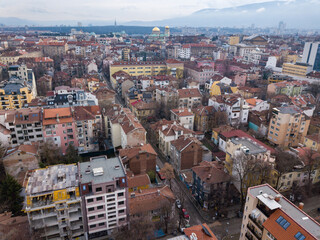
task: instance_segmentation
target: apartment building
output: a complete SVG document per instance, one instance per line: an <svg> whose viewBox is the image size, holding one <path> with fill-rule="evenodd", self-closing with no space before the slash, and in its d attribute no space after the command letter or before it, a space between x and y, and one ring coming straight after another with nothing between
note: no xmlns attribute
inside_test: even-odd
<svg viewBox="0 0 320 240"><path fill-rule="evenodd" d="M194 115L191 109L185 108L179 108L177 109L172 109L170 110L171 114L171 120L175 121L179 121L180 124L184 127L188 129L193 130L194 120Z"/></svg>
<svg viewBox="0 0 320 240"><path fill-rule="evenodd" d="M234 126L242 124L246 124L248 121L248 116L250 107L249 106L247 102L238 94L226 94L228 95L223 95L215 96L211 97L208 102L208 106L212 106L214 107L216 111L225 111L227 115L229 124L233 125Z"/></svg>
<svg viewBox="0 0 320 240"><path fill-rule="evenodd" d="M298 63L284 63L282 67L282 73L284 74L298 76L304 77L309 73L311 72L313 67L311 65L304 63L300 63L296 62Z"/></svg>
<svg viewBox="0 0 320 240"><path fill-rule="evenodd" d="M252 187L248 189L246 201L243 213L240 240L255 240L286 239L293 239L300 240L307 239L313 240L320 239L320 224L303 211L303 203L300 203L298 207L292 203L269 185L265 184Z"/></svg>
<svg viewBox="0 0 320 240"><path fill-rule="evenodd" d="M22 80L27 81L32 80L34 77L33 70L28 68L27 66L23 64L24 65L13 65L8 67L9 78L14 77L18 78Z"/></svg>
<svg viewBox="0 0 320 240"><path fill-rule="evenodd" d="M126 172L121 161L118 157L107 159L106 155L97 157L92 157L89 162L78 163L78 172L81 196L81 206L83 215L84 229L90 239L95 237L99 237L111 234L120 227L127 224L128 206L128 192Z"/></svg>
<svg viewBox="0 0 320 240"><path fill-rule="evenodd" d="M307 134L310 122L310 120L298 107L294 106L285 107L273 108L272 112L272 116L270 121L268 133L268 140L272 143L284 147L288 147L298 146L299 143L303 144L304 138Z"/></svg>
<svg viewBox="0 0 320 240"><path fill-rule="evenodd" d="M315 151L320 152L320 133L313 133L315 134L306 135L304 139L304 145Z"/></svg>
<svg viewBox="0 0 320 240"><path fill-rule="evenodd" d="M44 56L50 56L48 57L58 56L62 56L66 54L68 50L68 44L64 41L41 41L43 42L39 42L38 45L40 48Z"/></svg>
<svg viewBox="0 0 320 240"><path fill-rule="evenodd" d="M178 104L180 108L189 108L191 109L201 105L202 101L202 95L199 90L200 89L195 88L189 89L185 89L178 89Z"/></svg>
<svg viewBox="0 0 320 240"><path fill-rule="evenodd" d="M36 86L35 82L22 80L14 76L7 81L1 82L0 87L0 109L15 109L22 108L24 104L29 103L30 103L33 98L36 97Z"/></svg>
<svg viewBox="0 0 320 240"><path fill-rule="evenodd" d="M99 106L78 106L72 108L73 114L73 118L75 122L76 134L78 141L78 152L83 153L95 151L98 151L99 149L98 137L102 130L102 115Z"/></svg>
<svg viewBox="0 0 320 240"><path fill-rule="evenodd" d="M320 42L306 42L304 47L302 59L302 62L312 65L313 70L318 71L320 71Z"/></svg>
<svg viewBox="0 0 320 240"><path fill-rule="evenodd" d="M26 199L24 209L28 216L29 224L33 232L41 239L84 239L84 231L82 219L78 181L78 167L74 164L69 165L56 165L45 168L34 170L28 179L26 187Z"/></svg>
<svg viewBox="0 0 320 240"><path fill-rule="evenodd" d="M71 144L77 148L79 139L76 134L76 123L73 118L72 113L70 108L57 108L53 109L43 109L43 123L42 121L43 128L43 133L44 141L50 142L60 148L64 155L69 144Z"/></svg>
<svg viewBox="0 0 320 240"><path fill-rule="evenodd" d="M267 94L270 95L284 94L290 97L301 95L302 91L303 91L305 86L307 86L307 83L305 83L297 81L293 81L287 82L289 81L282 81L284 82L273 83L269 84L267 90Z"/></svg>
<svg viewBox="0 0 320 240"><path fill-rule="evenodd" d="M104 115L106 130L106 137L111 139L113 147L117 148L121 146L123 149L127 147L132 147L137 146L141 144L146 144L146 131L132 112L128 108L124 108L118 105L115 105L107 111Z"/></svg>
<svg viewBox="0 0 320 240"><path fill-rule="evenodd" d="M35 108L29 108L14 110L7 110L0 113L0 122L6 129L10 131L11 138L9 143L11 147L15 147L22 144L29 144L39 142L43 142L44 138L43 139L42 126L42 109L37 107Z"/></svg>
<svg viewBox="0 0 320 240"><path fill-rule="evenodd" d="M71 88L68 86L58 86L60 87L56 87L54 91L50 92L47 93L47 102L48 106L56 108L62 107L81 106L93 106L98 105L98 101L97 97L93 94L82 89L76 88Z"/></svg>

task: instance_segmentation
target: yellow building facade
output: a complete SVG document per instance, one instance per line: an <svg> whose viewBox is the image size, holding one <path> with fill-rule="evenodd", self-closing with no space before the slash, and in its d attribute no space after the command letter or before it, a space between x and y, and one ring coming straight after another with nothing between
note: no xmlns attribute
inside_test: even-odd
<svg viewBox="0 0 320 240"><path fill-rule="evenodd" d="M22 108L25 103L30 103L31 101L34 97L30 89L27 88L29 87L21 87L17 92L11 91L13 92L7 92L4 88L0 89L0 109L15 109Z"/></svg>
<svg viewBox="0 0 320 240"><path fill-rule="evenodd" d="M240 36L230 36L229 39L229 45L234 45L239 44L240 40Z"/></svg>
<svg viewBox="0 0 320 240"><path fill-rule="evenodd" d="M306 75L312 71L312 66L306 64L296 63L297 64L289 63L284 63L282 69L282 73L290 75L301 76L305 77Z"/></svg>

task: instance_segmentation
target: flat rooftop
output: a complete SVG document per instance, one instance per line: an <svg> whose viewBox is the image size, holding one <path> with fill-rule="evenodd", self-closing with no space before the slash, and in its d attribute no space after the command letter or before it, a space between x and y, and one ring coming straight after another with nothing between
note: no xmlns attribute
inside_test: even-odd
<svg viewBox="0 0 320 240"><path fill-rule="evenodd" d="M114 181L116 178L125 177L126 174L121 161L118 157L110 158L105 157L107 156L101 156L97 157L92 157L89 162L86 162L80 163L80 173L81 177L80 182L83 183L87 183L92 182L93 184L97 184L101 183L110 182Z"/></svg>
<svg viewBox="0 0 320 240"><path fill-rule="evenodd" d="M241 145L247 147L249 150L248 154L256 154L263 153L267 151L268 150L261 145L258 145L257 143L250 139L245 137L241 137L239 138L232 138L231 141L232 142L237 145Z"/></svg>
<svg viewBox="0 0 320 240"><path fill-rule="evenodd" d="M301 113L301 111L298 107L294 106L289 106L285 107L279 107L275 109L278 109L280 113L287 114L296 114Z"/></svg>
<svg viewBox="0 0 320 240"><path fill-rule="evenodd" d="M276 206L278 207L289 216L298 224L318 239L320 239L320 225L313 219L307 215L307 214L281 195L280 201L278 203L274 200L268 200L268 204L271 204L271 206ZM271 195L274 197L279 193L269 185L268 184L264 184L264 185L257 186L255 187L249 188L249 193L253 196L259 199L261 198L261 195L266 194Z"/></svg>
<svg viewBox="0 0 320 240"><path fill-rule="evenodd" d="M78 187L78 179L77 175L78 169L77 165L73 164L68 165L60 165L48 166L47 168L39 169L33 171L28 181L26 188L26 195L31 195L43 193L49 193L53 191L67 188Z"/></svg>

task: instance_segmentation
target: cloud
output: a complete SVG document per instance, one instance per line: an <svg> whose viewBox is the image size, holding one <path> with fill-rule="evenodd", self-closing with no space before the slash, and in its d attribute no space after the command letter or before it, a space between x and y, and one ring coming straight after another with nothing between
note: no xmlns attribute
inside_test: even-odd
<svg viewBox="0 0 320 240"><path fill-rule="evenodd" d="M266 9L263 7L256 10L257 13L264 12Z"/></svg>

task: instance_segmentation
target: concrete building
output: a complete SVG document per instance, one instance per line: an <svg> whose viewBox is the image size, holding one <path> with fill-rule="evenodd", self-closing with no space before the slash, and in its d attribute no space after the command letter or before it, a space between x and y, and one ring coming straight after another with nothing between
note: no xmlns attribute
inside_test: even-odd
<svg viewBox="0 0 320 240"><path fill-rule="evenodd" d="M78 163L78 172L81 196L81 206L83 215L84 229L90 239L95 237L99 237L111 234L120 227L127 224L128 206L128 192L126 172L121 161L118 157L107 159L106 155L97 157L92 157L89 162Z"/></svg>
<svg viewBox="0 0 320 240"><path fill-rule="evenodd" d="M187 108L191 109L200 105L201 105L202 101L202 95L199 90L200 89L194 88L190 89L180 89L176 90L178 91L179 100L178 104L180 108Z"/></svg>
<svg viewBox="0 0 320 240"><path fill-rule="evenodd" d="M251 239L255 240L262 239L260 240L281 239L294 239L301 240L306 239L315 240L320 238L320 224L317 222L303 211L303 203L299 203L299 207L295 205L270 186L271 185L265 184L263 185L255 186L248 189L248 191L245 206L243 212L243 218L241 228L240 240L244 240Z"/></svg>
<svg viewBox="0 0 320 240"><path fill-rule="evenodd" d="M299 143L303 144L304 138L307 134L310 122L310 120L298 107L292 106L285 107L273 108L272 112L272 116L270 120L268 135L268 140L273 143L280 146L284 147L288 147L298 146Z"/></svg>
<svg viewBox="0 0 320 240"><path fill-rule="evenodd" d="M304 63L294 63L296 64L290 63L284 63L282 67L282 73L285 74L297 76L306 77L306 75L312 71L312 66L308 64Z"/></svg>
<svg viewBox="0 0 320 240"><path fill-rule="evenodd" d="M307 64L312 65L312 69L315 71L320 71L320 42L313 42L315 43L310 42L306 42L304 47L302 59L302 62Z"/></svg>
<svg viewBox="0 0 320 240"><path fill-rule="evenodd" d="M54 56L62 56L66 54L68 50L68 44L64 41L41 41L43 42L39 42L38 45L40 47L43 54L45 56L53 57Z"/></svg>
<svg viewBox="0 0 320 240"><path fill-rule="evenodd" d="M0 113L0 122L6 129L10 131L11 138L10 139L10 146L15 147L22 144L30 144L40 142L40 144L43 140L42 125L42 109L37 107L35 108L30 108L15 110L7 110Z"/></svg>
<svg viewBox="0 0 320 240"><path fill-rule="evenodd" d="M179 121L180 124L184 127L188 129L193 130L194 120L194 115L191 109L183 108L179 108L177 109L172 109L170 110L171 114L171 120L175 121Z"/></svg>
<svg viewBox="0 0 320 240"><path fill-rule="evenodd" d="M78 184L78 167L74 164L69 165L56 165L45 168L34 170L28 179L26 187L26 199L24 209L28 216L29 224L32 230L33 231L40 235L40 239L85 239L84 234L81 210L79 189Z"/></svg>

